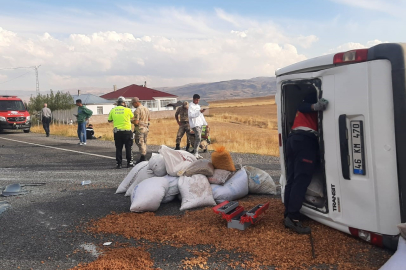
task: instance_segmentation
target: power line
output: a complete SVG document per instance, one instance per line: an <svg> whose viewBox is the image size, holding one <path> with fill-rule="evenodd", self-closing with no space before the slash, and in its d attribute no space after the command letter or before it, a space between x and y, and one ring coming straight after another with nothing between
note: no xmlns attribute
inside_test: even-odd
<svg viewBox="0 0 406 270"><path fill-rule="evenodd" d="M28 67L19 67L5 68L0 68L0 70L11 70L20 69L31 68L35 68L35 66L32 66Z"/></svg>
<svg viewBox="0 0 406 270"><path fill-rule="evenodd" d="M9 82L13 80L21 77L31 72L29 71L23 74L18 76L6 81L2 82L0 82L0 84L3 84Z"/></svg>
<svg viewBox="0 0 406 270"><path fill-rule="evenodd" d="M38 68L42 65L37 65L39 66L20 67L4 68L0 68L0 70L13 70L20 69L33 68L35 70L36 80L36 92L38 95L40 91L39 87L39 83ZM28 73L28 72L24 74L20 76L19 76L7 81L0 83L1 84L5 83L20 77Z"/></svg>

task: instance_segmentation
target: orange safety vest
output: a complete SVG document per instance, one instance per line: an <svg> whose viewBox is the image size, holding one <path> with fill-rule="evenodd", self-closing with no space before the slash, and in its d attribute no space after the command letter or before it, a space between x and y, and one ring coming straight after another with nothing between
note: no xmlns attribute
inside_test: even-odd
<svg viewBox="0 0 406 270"><path fill-rule="evenodd" d="M298 111L295 118L293 126L292 125L292 130L296 129L298 127L306 127L311 129L317 132L318 130L318 114L317 112L303 113Z"/></svg>

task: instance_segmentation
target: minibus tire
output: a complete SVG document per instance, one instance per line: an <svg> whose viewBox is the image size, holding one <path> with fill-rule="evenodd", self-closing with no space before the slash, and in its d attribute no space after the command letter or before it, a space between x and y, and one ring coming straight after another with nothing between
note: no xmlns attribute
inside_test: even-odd
<svg viewBox="0 0 406 270"><path fill-rule="evenodd" d="M30 129L27 129L22 131L25 133L29 133L30 131Z"/></svg>

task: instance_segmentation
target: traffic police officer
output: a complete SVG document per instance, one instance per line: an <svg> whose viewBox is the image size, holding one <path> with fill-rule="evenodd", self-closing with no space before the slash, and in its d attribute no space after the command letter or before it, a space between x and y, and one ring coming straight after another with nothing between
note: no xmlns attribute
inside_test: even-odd
<svg viewBox="0 0 406 270"><path fill-rule="evenodd" d="M125 99L124 97L119 97L117 101L117 106L110 111L108 119L108 122L113 122L114 126L114 138L115 142L116 152L117 169L122 169L122 150L124 144L126 152L127 167L132 167L134 166L132 154L132 147L133 143L132 139L133 135L131 129L131 120L134 116L130 108L126 108Z"/></svg>
<svg viewBox="0 0 406 270"><path fill-rule="evenodd" d="M286 149L287 165L287 183L285 187L284 200L285 207L284 220L285 227L289 228L294 231L301 234L308 234L312 231L309 227L305 227L299 222L300 214L300 210L304 201L307 188L311 182L317 160L319 146L318 143L318 111L324 111L327 107L328 101L324 99L317 100L317 94L315 92L307 95L299 107L287 141Z"/></svg>
<svg viewBox="0 0 406 270"><path fill-rule="evenodd" d="M148 109L142 105L138 97L134 97L131 102L136 109L134 112L134 118L132 122L135 126L134 131L134 138L137 145L141 154L140 160L137 163L141 162L146 160L147 146L147 140L149 129L150 117L150 113Z"/></svg>

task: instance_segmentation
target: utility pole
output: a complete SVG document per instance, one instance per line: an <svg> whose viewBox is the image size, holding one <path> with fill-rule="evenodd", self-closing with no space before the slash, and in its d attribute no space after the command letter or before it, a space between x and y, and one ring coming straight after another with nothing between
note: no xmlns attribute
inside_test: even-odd
<svg viewBox="0 0 406 270"><path fill-rule="evenodd" d="M39 66L34 66L35 71L36 75L36 93L39 94L40 92L39 85L38 70L38 68L42 65L37 65Z"/></svg>

